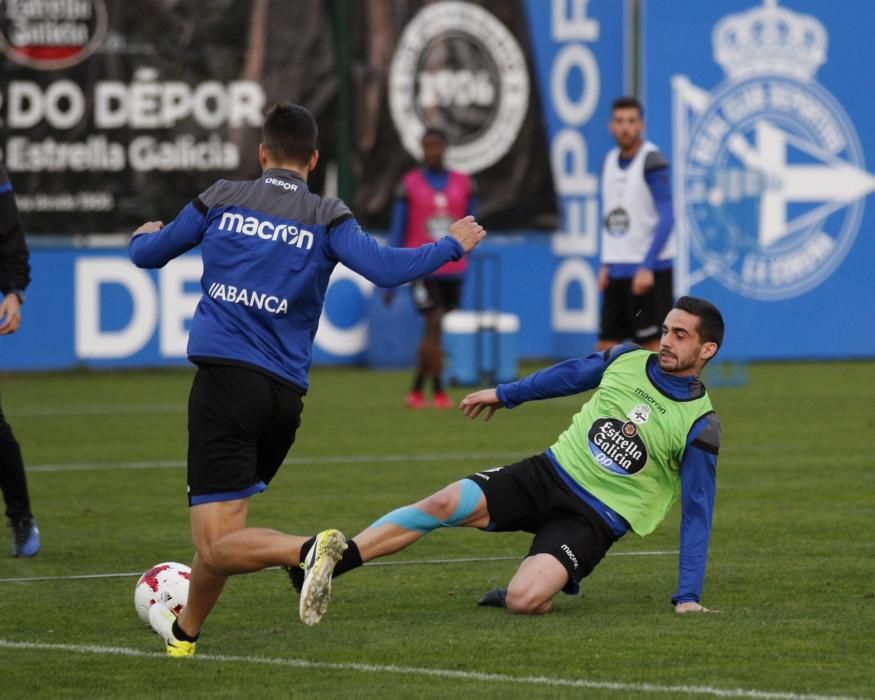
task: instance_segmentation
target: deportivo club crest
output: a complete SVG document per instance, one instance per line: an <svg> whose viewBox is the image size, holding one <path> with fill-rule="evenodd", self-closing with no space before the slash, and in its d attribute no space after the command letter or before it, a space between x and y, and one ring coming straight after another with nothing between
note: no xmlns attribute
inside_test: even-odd
<svg viewBox="0 0 875 700"><path fill-rule="evenodd" d="M425 5L408 23L398 42L390 69L389 92L390 113L405 149L418 160L422 156L420 141L426 127L439 127L447 133L449 141L446 157L448 166L470 174L482 171L500 160L512 147L525 119L529 100L529 77L524 54L515 37L495 16L480 6L467 2L448 0Z"/></svg>
<svg viewBox="0 0 875 700"><path fill-rule="evenodd" d="M713 277L742 296L769 301L796 297L819 285L835 271L850 250L860 226L866 196L875 189L875 178L865 170L864 157L856 132L842 106L814 80L817 70L826 62L828 39L824 25L814 17L795 13L769 0L761 6L740 14L726 16L716 24L712 36L715 61L723 67L728 78L711 93L693 85L684 75L673 78L676 190L682 198L680 224L689 235L679 237L682 247L687 239L702 269L694 272L689 268L690 250L679 250L678 286L685 291L706 277Z"/></svg>

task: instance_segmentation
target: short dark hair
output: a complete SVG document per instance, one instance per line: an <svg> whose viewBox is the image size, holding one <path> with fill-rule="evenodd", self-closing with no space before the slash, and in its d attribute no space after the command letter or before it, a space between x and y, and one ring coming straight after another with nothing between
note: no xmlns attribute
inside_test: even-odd
<svg viewBox="0 0 875 700"><path fill-rule="evenodd" d="M699 317L699 325L698 332L701 339L705 342L715 342L718 347L722 346L724 337L724 321L721 313L717 307L707 300L691 296L681 296L673 307Z"/></svg>
<svg viewBox="0 0 875 700"><path fill-rule="evenodd" d="M635 96L622 96L615 99L612 104L612 112L618 109L632 108L637 109L639 116L643 118L644 114L644 109L640 101Z"/></svg>
<svg viewBox="0 0 875 700"><path fill-rule="evenodd" d="M269 151L271 156L280 162L295 163L308 163L317 147L318 129L313 116L305 107L287 102L278 102L271 107L266 114L263 124L261 143Z"/></svg>
<svg viewBox="0 0 875 700"><path fill-rule="evenodd" d="M448 136L447 132L443 129L439 127L433 126L428 126L425 130L422 136L422 140L429 136L435 136L441 139L444 143L448 143Z"/></svg>

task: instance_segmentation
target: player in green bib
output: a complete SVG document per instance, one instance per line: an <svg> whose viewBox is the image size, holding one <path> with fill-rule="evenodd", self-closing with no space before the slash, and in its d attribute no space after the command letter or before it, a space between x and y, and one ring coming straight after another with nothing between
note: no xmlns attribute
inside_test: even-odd
<svg viewBox="0 0 875 700"><path fill-rule="evenodd" d="M468 526L490 531L527 531L535 534L529 553L506 588L488 592L479 604L506 607L514 613L548 613L558 592L574 593L615 541L630 531L645 537L658 526L680 495L682 506L678 587L672 600L677 613L709 611L700 604L705 575L716 484L716 467L721 425L699 376L707 362L715 356L723 341L724 323L718 308L704 300L687 296L680 298L664 320L658 353L622 344L585 358L563 362L515 382L470 394L460 404L465 415L473 419L485 412L486 421L500 408L513 408L525 402L596 390L552 446L544 452L511 465L483 470L452 484L418 502L392 511L353 538L334 569L334 577L357 567L364 562L399 551L438 527ZM322 607L314 612L304 597L300 608L311 624L325 613L332 577L323 575L317 587L309 580L307 589ZM304 562L312 547L312 539L301 548L300 560ZM299 588L304 573L293 569L290 575Z"/></svg>

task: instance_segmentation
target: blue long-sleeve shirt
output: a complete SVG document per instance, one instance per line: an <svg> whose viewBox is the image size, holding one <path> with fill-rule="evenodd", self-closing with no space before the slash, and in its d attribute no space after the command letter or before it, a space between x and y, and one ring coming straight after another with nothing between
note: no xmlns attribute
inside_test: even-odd
<svg viewBox="0 0 875 700"><path fill-rule="evenodd" d="M331 272L339 261L379 286L393 286L420 278L465 253L461 244L451 236L415 249L383 247L364 232L343 202L309 193L305 181L293 171L271 168L255 181L219 181L183 209L175 220L155 233L134 236L128 254L138 267L156 268L200 244L204 267L201 283L203 294L195 312L189 336L188 355L193 362L223 362L250 366L305 391L309 385L308 376L313 344Z"/></svg>
<svg viewBox="0 0 875 700"><path fill-rule="evenodd" d="M682 515L680 533L679 582L672 603L701 600L707 562L716 488L716 467L720 436L720 425L715 413L710 413L697 420L687 438L687 445L680 467ZM584 358L565 361L512 383L498 385L497 394L505 408L513 408L527 401L570 395L596 389L610 363L621 354L637 348L633 345L621 345L604 352L596 353ZM675 376L660 370L655 354L647 364L648 378L668 397L681 401L697 397L704 389L696 378ZM602 516L616 537L622 536L630 527L621 517L578 484L571 489ZM573 482L552 452L547 449L547 454L565 483Z"/></svg>

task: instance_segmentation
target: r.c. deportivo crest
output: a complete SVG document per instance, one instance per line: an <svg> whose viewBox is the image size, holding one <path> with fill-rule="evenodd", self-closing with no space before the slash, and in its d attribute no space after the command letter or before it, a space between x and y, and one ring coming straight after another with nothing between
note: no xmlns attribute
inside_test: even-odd
<svg viewBox="0 0 875 700"><path fill-rule="evenodd" d="M680 250L679 286L684 290L710 276L738 294L754 299L777 300L793 298L819 285L835 271L851 248L860 226L866 195L875 190L875 177L865 170L863 151L853 126L842 106L814 78L827 56L828 37L823 24L813 16L795 13L772 0L764 0L763 6L722 18L715 26L712 36L715 61L723 67L728 78L711 93L694 85L684 76L673 77L676 190L681 199L681 226L686 228L691 251ZM689 269L690 251L701 264L699 271Z"/></svg>
<svg viewBox="0 0 875 700"><path fill-rule="evenodd" d="M500 20L481 6L457 0L443 0L424 6L410 21L399 39L391 65L389 80L389 102L391 115L405 149L417 159L422 158L420 140L427 127L438 127L446 132L449 140L446 158L449 167L471 174L484 170L506 155L515 142L526 115L530 95L529 76L524 53L516 39Z"/></svg>

